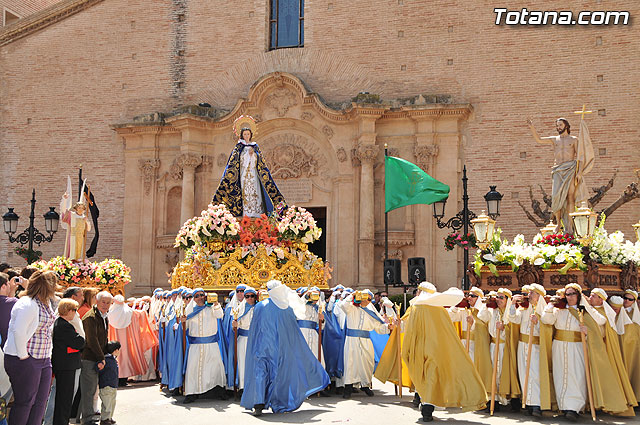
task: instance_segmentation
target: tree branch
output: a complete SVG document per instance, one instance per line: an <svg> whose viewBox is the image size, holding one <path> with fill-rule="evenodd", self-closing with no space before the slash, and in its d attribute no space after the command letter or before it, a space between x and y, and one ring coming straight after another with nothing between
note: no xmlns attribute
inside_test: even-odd
<svg viewBox="0 0 640 425"><path fill-rule="evenodd" d="M616 201L603 211L606 217L609 217L613 212L626 203L636 199L640 198L640 192L638 188L638 184L635 182L633 182L627 186L625 190Z"/></svg>
<svg viewBox="0 0 640 425"><path fill-rule="evenodd" d="M612 188L616 177L618 172L616 168L612 177L607 184L602 186L598 188L592 188L592 191L596 194L588 200L589 204L592 208L599 203L606 193L606 192Z"/></svg>
<svg viewBox="0 0 640 425"><path fill-rule="evenodd" d="M531 215L520 201L518 201L518 203L524 212L527 216L529 220L533 222L537 227L541 227L544 226L544 223L540 223L533 215Z"/></svg>
<svg viewBox="0 0 640 425"><path fill-rule="evenodd" d="M543 202L548 206L546 207L550 208L552 204L552 197L548 195L542 186L543 185L539 185L539 187L543 195Z"/></svg>

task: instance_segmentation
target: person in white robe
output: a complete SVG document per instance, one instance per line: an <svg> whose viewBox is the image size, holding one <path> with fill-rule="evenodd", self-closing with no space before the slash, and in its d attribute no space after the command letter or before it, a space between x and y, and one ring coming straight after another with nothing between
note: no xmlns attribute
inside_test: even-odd
<svg viewBox="0 0 640 425"><path fill-rule="evenodd" d="M582 305L600 327L608 320L593 309L582 295L582 289L576 282L566 285L564 294L567 304L567 308L558 308L548 303L541 317L542 323L551 325L555 328L552 346L552 372L556 399L559 410L563 411L567 419L574 422L578 420L578 412L584 409L587 402L587 384L585 370L585 360L581 340L580 332L587 334L587 327L583 325L571 314L570 309L576 309Z"/></svg>
<svg viewBox="0 0 640 425"><path fill-rule="evenodd" d="M233 327L238 329L237 350L237 364L238 388L241 392L244 388L245 367L248 337L253 317L254 307L257 300L257 294L256 290L250 287L247 287L244 292L244 302L239 305L240 310L237 320L234 320Z"/></svg>
<svg viewBox="0 0 640 425"><path fill-rule="evenodd" d="M298 324L303 335L312 353L318 358L319 354L319 346L318 342L319 336L318 332L319 326L318 327L319 320L322 320L322 313L320 310L320 292L318 288L314 287L304 293L305 308L304 317L298 320ZM321 364L325 367L324 358L321 358Z"/></svg>
<svg viewBox="0 0 640 425"><path fill-rule="evenodd" d="M540 325L539 318L543 314L546 303L543 297L546 295L546 291L541 284L528 285L529 304L526 308L520 307L516 309L515 302L523 302L523 295L514 295L512 304L508 313L510 322L521 325L517 353L517 363L519 380L523 393L524 403L527 407L527 414L537 417L542 417L541 407L540 380ZM528 380L526 389L524 386L526 374L530 331L533 326L533 339L531 347L531 354Z"/></svg>
<svg viewBox="0 0 640 425"><path fill-rule="evenodd" d="M503 397L499 395L500 385L500 378L502 371L504 348L506 344L505 333L506 326L509 322L509 317L505 313L510 310L512 302L512 292L506 288L499 288L496 294L497 308L487 307L478 313L478 319L486 323L491 337L490 348L492 367L495 357L496 342L499 334L499 347L496 384L496 401L503 405L507 405L508 401Z"/></svg>
<svg viewBox="0 0 640 425"><path fill-rule="evenodd" d="M225 388L226 378L222 356L218 341L221 336L218 327L218 319L222 319L224 314L220 304L216 302L212 305L206 305L206 292L199 288L193 291L193 300L187 305L183 319L186 323L187 337L189 348L187 353L186 370L184 380L184 390L185 398L184 403L190 403L196 400L199 396L219 386L218 393L220 398L227 399Z"/></svg>
<svg viewBox="0 0 640 425"><path fill-rule="evenodd" d="M469 308L464 308L453 306L448 309L448 312L452 322L460 322L462 331L461 338L464 347L466 348L467 342L466 336L468 331L473 333L475 329L475 324L474 313L479 314L481 309L485 309L485 305L479 301L484 295L482 290L474 286L470 289L466 298L469 304ZM474 360L474 350L475 344L473 338L470 338L468 352L472 360Z"/></svg>
<svg viewBox="0 0 640 425"><path fill-rule="evenodd" d="M371 386L375 363L375 357L373 344L369 336L370 330L382 334L388 334L393 325L387 323L374 311L367 308L373 298L372 291L364 290L349 295L338 303L338 307L346 314L346 334L344 350L344 382L345 386L343 396L345 398L350 398L354 384L358 385L367 396L373 396Z"/></svg>

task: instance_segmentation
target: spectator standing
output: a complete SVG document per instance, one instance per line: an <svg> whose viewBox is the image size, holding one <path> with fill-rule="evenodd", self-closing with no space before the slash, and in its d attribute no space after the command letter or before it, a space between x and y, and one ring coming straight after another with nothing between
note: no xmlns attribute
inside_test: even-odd
<svg viewBox="0 0 640 425"><path fill-rule="evenodd" d="M53 416L53 425L68 425L73 397L77 383L76 372L80 369L81 361L81 351L85 344L85 340L77 331L72 322L77 316L78 303L72 299L63 298L58 305L58 318L55 322L53 330L53 343L52 366L56 382L55 405Z"/></svg>
<svg viewBox="0 0 640 425"><path fill-rule="evenodd" d="M113 419L113 413L115 408L118 383L119 381L118 377L119 373L118 368L117 358L120 352L121 344L117 341L111 341L106 345L105 363L104 367L99 371L99 395L102 403L101 408L101 416L100 425L112 425L116 423Z"/></svg>
<svg viewBox="0 0 640 425"><path fill-rule="evenodd" d="M78 311L80 319L83 319L85 314L96 304L96 296L99 291L95 288L85 288L81 291L83 291L83 300Z"/></svg>
<svg viewBox="0 0 640 425"><path fill-rule="evenodd" d="M108 339L107 340L108 322L107 315L113 298L110 293L103 291L96 295L97 303L83 316L83 324L86 337L86 344L82 354L80 382L81 392L81 401L80 399L82 418L82 423L86 425L96 423L93 419L94 414L93 403L94 396L98 387L98 371L104 369L105 361L104 355Z"/></svg>
<svg viewBox="0 0 640 425"><path fill-rule="evenodd" d="M55 318L51 305L58 279L54 271L37 271L30 278L26 294L16 302L11 313L7 341L4 348L5 356L5 370L9 376L14 395L14 404L11 410L8 421L9 425L40 425L42 422L52 377L51 364L52 342L52 329Z"/></svg>
<svg viewBox="0 0 640 425"><path fill-rule="evenodd" d="M7 337L11 312L15 304L18 300L14 296L18 281L18 277L10 279L8 275L0 272L0 330L1 346L4 347Z"/></svg>

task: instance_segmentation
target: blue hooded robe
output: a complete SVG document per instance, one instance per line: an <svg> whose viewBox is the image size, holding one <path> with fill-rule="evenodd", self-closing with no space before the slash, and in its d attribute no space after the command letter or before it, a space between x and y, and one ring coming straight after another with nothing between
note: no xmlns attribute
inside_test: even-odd
<svg viewBox="0 0 640 425"><path fill-rule="evenodd" d="M329 376L309 348L298 326L295 314L291 308L281 309L268 299L256 305L248 339L245 372L244 392L241 401L241 406L250 409L259 404L265 404L265 409L270 408L276 413L297 410L307 397L327 387L330 382Z"/></svg>

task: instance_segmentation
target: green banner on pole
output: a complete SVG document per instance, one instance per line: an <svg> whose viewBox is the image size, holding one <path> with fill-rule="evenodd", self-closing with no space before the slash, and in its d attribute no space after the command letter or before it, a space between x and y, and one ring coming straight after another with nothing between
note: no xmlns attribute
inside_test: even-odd
<svg viewBox="0 0 640 425"><path fill-rule="evenodd" d="M430 204L447 199L449 195L450 187L430 176L416 165L401 158L385 156L385 213L397 208L409 205L418 204Z"/></svg>

